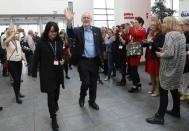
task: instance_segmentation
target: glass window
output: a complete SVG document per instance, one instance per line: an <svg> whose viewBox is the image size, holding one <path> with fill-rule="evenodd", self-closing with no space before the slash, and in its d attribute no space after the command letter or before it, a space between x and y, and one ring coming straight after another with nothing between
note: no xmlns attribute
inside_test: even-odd
<svg viewBox="0 0 189 131"><path fill-rule="evenodd" d="M105 0L93 0L93 6L94 4L93 8L105 8L106 6Z"/></svg>
<svg viewBox="0 0 189 131"><path fill-rule="evenodd" d="M106 10L104 9L94 9L94 14L106 14Z"/></svg>
<svg viewBox="0 0 189 131"><path fill-rule="evenodd" d="M174 13L174 16L179 16L179 0L173 0L173 9L177 11Z"/></svg>
<svg viewBox="0 0 189 131"><path fill-rule="evenodd" d="M94 10L94 25L99 27L104 26L108 27L107 26L111 27L114 26L115 22L115 18L114 13L115 15L114 6L114 0L93 0Z"/></svg>
<svg viewBox="0 0 189 131"><path fill-rule="evenodd" d="M114 8L114 0L105 0L105 1L107 4L107 8Z"/></svg>
<svg viewBox="0 0 189 131"><path fill-rule="evenodd" d="M106 27L107 25L107 21L94 21L94 25L98 27L104 27L102 26Z"/></svg>

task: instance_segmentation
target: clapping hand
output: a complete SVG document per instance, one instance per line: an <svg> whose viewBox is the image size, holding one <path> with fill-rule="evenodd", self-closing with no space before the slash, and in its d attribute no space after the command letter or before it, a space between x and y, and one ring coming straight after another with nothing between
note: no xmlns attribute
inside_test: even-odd
<svg viewBox="0 0 189 131"><path fill-rule="evenodd" d="M70 9L68 8L64 10L64 14L68 23L72 23L73 18L74 16L74 12Z"/></svg>

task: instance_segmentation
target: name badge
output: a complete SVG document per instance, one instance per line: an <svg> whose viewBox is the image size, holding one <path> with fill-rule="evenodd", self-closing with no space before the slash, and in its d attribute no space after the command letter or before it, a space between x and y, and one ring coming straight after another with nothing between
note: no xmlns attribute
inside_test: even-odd
<svg viewBox="0 0 189 131"><path fill-rule="evenodd" d="M17 54L15 57L16 59L20 58L20 55Z"/></svg>
<svg viewBox="0 0 189 131"><path fill-rule="evenodd" d="M120 44L119 49L122 49L124 47L121 45Z"/></svg>
<svg viewBox="0 0 189 131"><path fill-rule="evenodd" d="M54 63L54 65L58 66L59 64L59 62L55 60Z"/></svg>

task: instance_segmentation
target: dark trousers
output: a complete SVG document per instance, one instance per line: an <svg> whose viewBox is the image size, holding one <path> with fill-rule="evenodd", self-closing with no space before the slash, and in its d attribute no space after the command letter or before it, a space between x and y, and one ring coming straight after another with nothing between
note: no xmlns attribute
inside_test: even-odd
<svg viewBox="0 0 189 131"><path fill-rule="evenodd" d="M162 116L163 118L167 109L168 103L168 90L166 90L162 88L161 89L161 85L159 89L160 91L160 103L158 111L158 114ZM180 95L178 91L178 89L174 89L176 90L172 90L170 91L173 99L173 110L171 111L178 113L180 113Z"/></svg>
<svg viewBox="0 0 189 131"><path fill-rule="evenodd" d="M140 82L140 79L138 71L138 66L130 66L130 73L133 84L133 85L137 86Z"/></svg>
<svg viewBox="0 0 189 131"><path fill-rule="evenodd" d="M104 61L104 65L103 70L104 68L104 74L107 75L108 75L108 60L106 58Z"/></svg>
<svg viewBox="0 0 189 131"><path fill-rule="evenodd" d="M67 60L65 60L64 65L64 69L65 71L67 77L68 75L68 70L69 64Z"/></svg>
<svg viewBox="0 0 189 131"><path fill-rule="evenodd" d="M20 92L21 81L22 67L22 62L21 61L15 62L17 61L8 61L8 69L13 79L13 87L15 94L15 95L18 99L18 96Z"/></svg>
<svg viewBox="0 0 189 131"><path fill-rule="evenodd" d="M1 61L3 68L2 72L2 76L6 76L8 74L7 63L6 58L5 57L7 56L3 56L3 60L2 58Z"/></svg>
<svg viewBox="0 0 189 131"><path fill-rule="evenodd" d="M127 67L127 73L129 76L130 78L131 76L131 66L129 64Z"/></svg>
<svg viewBox="0 0 189 131"><path fill-rule="evenodd" d="M48 107L50 115L51 118L56 117L56 112L58 108L58 102L60 91L60 84L57 84L57 88L52 92L48 92L47 95Z"/></svg>
<svg viewBox="0 0 189 131"><path fill-rule="evenodd" d="M28 75L31 75L32 73L32 66L33 52L31 51L28 52L24 54L26 54L26 58L28 65Z"/></svg>
<svg viewBox="0 0 189 131"><path fill-rule="evenodd" d="M81 60L78 66L78 69L81 81L82 81L80 92L80 99L84 99L87 94L87 90L89 89L89 102L93 103L94 101L95 103L96 97L97 87L98 71L99 65L97 60L96 59L92 60L91 60L83 59L85 60Z"/></svg>
<svg viewBox="0 0 189 131"><path fill-rule="evenodd" d="M108 58L108 77L112 77L111 76L112 71L114 75L116 74L116 70L114 65L113 60L112 52L108 52L107 54Z"/></svg>
<svg viewBox="0 0 189 131"><path fill-rule="evenodd" d="M1 75L6 76L8 72L7 67L7 66L4 62L3 67L3 74Z"/></svg>
<svg viewBox="0 0 189 131"><path fill-rule="evenodd" d="M122 79L124 79L125 81L126 77L125 79L126 73L126 60L124 60L126 58L123 58L123 62L122 60L121 67L121 69Z"/></svg>

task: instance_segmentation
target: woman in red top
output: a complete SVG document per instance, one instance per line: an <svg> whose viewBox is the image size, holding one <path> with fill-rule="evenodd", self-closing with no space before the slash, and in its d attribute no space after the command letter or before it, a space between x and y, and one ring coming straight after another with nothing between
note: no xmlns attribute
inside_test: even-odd
<svg viewBox="0 0 189 131"><path fill-rule="evenodd" d="M140 79L139 76L138 71L138 67L140 63L141 56L139 55L137 56L132 56L128 57L128 64L130 68L131 78L133 83L133 87L132 88L127 91L131 93L138 91L138 88L141 87ZM146 32L144 28L143 29L144 20L140 17L136 17L135 20L134 27L131 26L130 31L131 36L132 38L131 37L132 42L142 42L145 38L146 36Z"/></svg>
<svg viewBox="0 0 189 131"><path fill-rule="evenodd" d="M158 96L159 94L158 88L159 82L159 73L160 65L160 61L153 58L152 49L152 45L148 46L150 47L147 47L146 52L146 57L145 55L146 61L146 72L150 75L152 83L152 89L150 93L151 93L151 96ZM157 17L152 17L151 20L151 31L148 36L147 40L153 43L152 44L154 44L154 41L155 37L159 36L160 32L161 34L160 27L161 29L161 24L158 19Z"/></svg>

